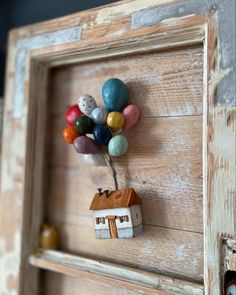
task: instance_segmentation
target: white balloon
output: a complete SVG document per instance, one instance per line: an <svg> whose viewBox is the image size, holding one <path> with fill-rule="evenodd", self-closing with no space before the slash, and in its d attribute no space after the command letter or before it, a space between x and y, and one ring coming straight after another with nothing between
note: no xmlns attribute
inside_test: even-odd
<svg viewBox="0 0 236 295"><path fill-rule="evenodd" d="M96 166L107 166L107 164L105 160L105 159L102 154L98 153L94 154L84 154L84 159L86 163Z"/></svg>
<svg viewBox="0 0 236 295"><path fill-rule="evenodd" d="M80 97L78 100L78 105L81 111L86 115L90 117L91 117L92 112L97 106L95 99L91 96L86 94L81 96Z"/></svg>

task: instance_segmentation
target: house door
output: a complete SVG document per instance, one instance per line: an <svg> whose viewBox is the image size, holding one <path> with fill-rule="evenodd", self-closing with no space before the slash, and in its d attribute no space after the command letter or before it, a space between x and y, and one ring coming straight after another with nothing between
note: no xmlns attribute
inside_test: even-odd
<svg viewBox="0 0 236 295"><path fill-rule="evenodd" d="M112 239L114 238L118 238L116 223L115 221L116 217L117 216L106 216L107 220L108 219L110 234Z"/></svg>

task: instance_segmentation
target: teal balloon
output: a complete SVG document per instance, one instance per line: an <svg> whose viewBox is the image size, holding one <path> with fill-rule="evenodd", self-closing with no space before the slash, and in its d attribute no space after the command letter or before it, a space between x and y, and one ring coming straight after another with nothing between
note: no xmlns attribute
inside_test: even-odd
<svg viewBox="0 0 236 295"><path fill-rule="evenodd" d="M128 142L125 136L123 135L116 135L109 141L108 148L108 152L110 156L120 156L126 153L126 152L128 148Z"/></svg>
<svg viewBox="0 0 236 295"><path fill-rule="evenodd" d="M128 88L124 82L119 79L115 78L114 78L107 80L103 86L102 90L102 94L105 106L110 112L115 111L119 112L122 111L126 104L128 99Z"/></svg>

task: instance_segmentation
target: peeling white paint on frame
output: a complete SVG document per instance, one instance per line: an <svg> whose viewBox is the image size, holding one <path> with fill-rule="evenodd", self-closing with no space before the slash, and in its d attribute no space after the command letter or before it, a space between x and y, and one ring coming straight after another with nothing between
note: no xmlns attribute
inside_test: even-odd
<svg viewBox="0 0 236 295"><path fill-rule="evenodd" d="M13 248L12 252L7 250L6 240L2 237L0 237L0 257L1 255L0 264L0 294L2 294L17 295L17 294L16 290L12 289L10 291L7 285L8 279L11 275L12 277L17 279L19 275L20 261L20 250L21 240L20 233L16 231L14 238Z"/></svg>
<svg viewBox="0 0 236 295"><path fill-rule="evenodd" d="M26 66L28 51L34 49L44 48L46 47L60 45L72 42L79 41L81 37L81 28L82 27L78 26L67 29L53 32L41 35L37 35L32 37L20 39L17 41L16 46L17 51L16 56L16 69L15 86L15 90L13 100L14 104L13 117L15 118L19 118L23 115L24 93L24 89L26 74Z"/></svg>

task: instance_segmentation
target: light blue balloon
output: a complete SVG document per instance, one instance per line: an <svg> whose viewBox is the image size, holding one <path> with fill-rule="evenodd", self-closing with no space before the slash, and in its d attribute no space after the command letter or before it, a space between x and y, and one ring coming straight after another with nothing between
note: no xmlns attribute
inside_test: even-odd
<svg viewBox="0 0 236 295"><path fill-rule="evenodd" d="M98 107L94 109L92 113L92 118L95 124L105 124L107 119L108 114L108 110L104 108L100 107Z"/></svg>
<svg viewBox="0 0 236 295"><path fill-rule="evenodd" d="M119 112L122 111L126 104L128 99L128 88L124 82L119 79L115 78L114 78L107 80L103 86L102 91L102 92L104 103L106 107L110 112L115 111Z"/></svg>
<svg viewBox="0 0 236 295"><path fill-rule="evenodd" d="M128 148L128 142L125 136L123 135L116 135L109 141L108 148L108 152L110 156L120 156L126 153L126 152Z"/></svg>

